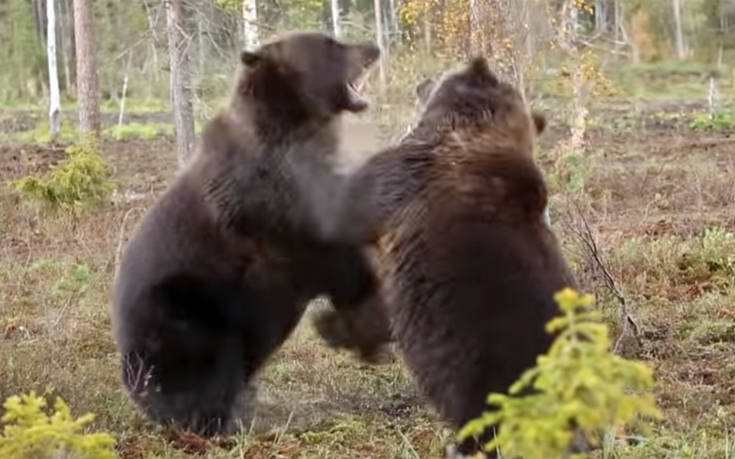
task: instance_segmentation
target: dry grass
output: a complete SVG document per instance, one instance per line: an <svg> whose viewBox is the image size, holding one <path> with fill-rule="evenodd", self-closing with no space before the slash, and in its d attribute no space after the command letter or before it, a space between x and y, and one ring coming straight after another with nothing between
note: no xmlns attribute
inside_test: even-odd
<svg viewBox="0 0 735 459"><path fill-rule="evenodd" d="M219 442L205 442L173 435L147 425L128 401L119 381L119 364L110 333L108 298L119 246L173 175L174 160L169 139L107 143L102 150L113 163L122 198L115 205L86 215L77 222L67 218L45 219L23 206L4 184L0 197L0 399L33 389L63 396L77 413L96 412L95 428L109 431L119 439L119 454L125 458L182 457L330 457L421 458L439 456L450 436L424 403L401 363L375 367L363 366L349 356L326 349L305 320L261 374L258 417L251 433ZM607 268L614 278L641 330L640 343L624 346L624 353L652 364L659 380L658 399L667 416L636 448L618 443L606 446L605 457L663 457L735 458L735 329L735 240L726 233L735 233L735 140L725 133L692 131L685 120L701 107L682 104L643 105L621 100L593 108L587 149L573 166L554 170L554 157L542 161L553 185L552 218L585 290L596 293L615 330L618 326L618 303L605 286L578 239L561 224L571 208L564 197L571 193L580 202ZM62 149L29 145L0 145L0 178L2 182L42 169L61 157ZM413 108L404 104L399 109L379 111L376 129L367 123L347 130L355 139L375 137L374 132L385 133L366 152L399 134ZM549 134L542 139L544 152L549 152L567 129L551 112ZM569 178L575 175L582 179L571 192ZM680 116L662 116L674 109Z"/></svg>

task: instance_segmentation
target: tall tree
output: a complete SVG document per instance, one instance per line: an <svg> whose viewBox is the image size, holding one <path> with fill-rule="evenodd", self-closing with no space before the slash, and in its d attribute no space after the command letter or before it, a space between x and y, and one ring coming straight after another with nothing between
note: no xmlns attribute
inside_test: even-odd
<svg viewBox="0 0 735 459"><path fill-rule="evenodd" d="M381 0L374 0L375 30L375 34L378 47L384 52L385 48L383 40L384 35L383 33ZM381 95L384 93L386 85L386 77L384 63L384 59L381 57L378 62L379 72L379 88Z"/></svg>
<svg viewBox="0 0 735 459"><path fill-rule="evenodd" d="M246 49L251 49L256 47L259 42L259 32L257 26L257 5L256 0L243 0L242 8L243 30L243 36Z"/></svg>
<svg viewBox="0 0 735 459"><path fill-rule="evenodd" d="M59 133L61 116L58 74L57 64L56 43L56 31L55 0L47 0L46 6L47 12L47 53L49 84L49 113L50 129L52 138L56 139Z"/></svg>
<svg viewBox="0 0 735 459"><path fill-rule="evenodd" d="M674 16L675 24L675 36L677 56L680 59L684 59L686 56L686 51L685 47L683 31L682 27L681 10L681 4L680 0L672 0L672 4Z"/></svg>
<svg viewBox="0 0 735 459"><path fill-rule="evenodd" d="M91 0L74 0L74 25L76 49L77 86L79 121L79 131L83 134L92 133L99 136L100 130L99 86L92 7Z"/></svg>
<svg viewBox="0 0 735 459"><path fill-rule="evenodd" d="M170 84L176 142L177 161L180 167L186 164L191 156L195 144L194 121L192 101L191 78L190 51L189 44L191 40L189 26L190 22L181 0L165 0L169 54L170 60Z"/></svg>
<svg viewBox="0 0 735 459"><path fill-rule="evenodd" d="M339 0L330 0L331 6L331 13L333 29L333 33L336 38L341 38L340 10L339 5Z"/></svg>

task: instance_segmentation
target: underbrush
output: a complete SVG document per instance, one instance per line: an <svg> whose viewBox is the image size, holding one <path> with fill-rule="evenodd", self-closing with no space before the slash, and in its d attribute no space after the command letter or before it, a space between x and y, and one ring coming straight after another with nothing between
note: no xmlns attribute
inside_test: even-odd
<svg viewBox="0 0 735 459"><path fill-rule="evenodd" d="M3 432L0 436L0 457L11 459L23 459L27 458L46 459L72 458L77 459L112 459L116 457L114 449L115 439L107 433L85 434L82 430L94 420L94 414L88 414L76 419L72 417L70 409L63 399L57 397L52 412L47 414L44 410L47 404L45 399L30 391L30 393L8 398L3 405L5 413L0 420L4 423Z"/></svg>
<svg viewBox="0 0 735 459"><path fill-rule="evenodd" d="M563 315L548 322L545 329L550 333L558 333L548 352L538 357L536 366L526 371L508 390L508 395L495 393L488 396L488 405L496 409L467 424L459 434L460 439L479 435L487 429L500 424L499 434L484 447L488 451L500 451L502 455L531 459L564 458L576 440L596 448L602 446L601 433L619 431L634 420L639 428L646 428L643 418L661 418L650 390L654 387L653 373L645 364L630 361L612 353L607 326L600 322L602 315L590 309L594 301L591 295L581 295L569 288L554 295Z"/></svg>
<svg viewBox="0 0 735 459"><path fill-rule="evenodd" d="M82 143L73 145L66 149L67 158L60 163L52 167L49 172L44 175L31 175L13 181L12 185L22 198L46 211L53 212L61 210L75 212L85 208L100 206L108 200L115 188L115 184L110 180L111 170L109 166L100 155L97 142L91 138Z"/></svg>

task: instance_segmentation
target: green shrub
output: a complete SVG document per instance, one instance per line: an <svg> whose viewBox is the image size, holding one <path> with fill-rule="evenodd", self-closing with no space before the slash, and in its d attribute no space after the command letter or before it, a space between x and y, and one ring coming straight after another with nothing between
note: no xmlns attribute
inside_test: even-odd
<svg viewBox="0 0 735 459"><path fill-rule="evenodd" d="M80 295L86 292L89 286L89 282L91 275L91 270L88 264L81 263L73 266L70 272L65 275L55 283L52 288L52 292L55 296L62 297L67 297L76 295Z"/></svg>
<svg viewBox="0 0 735 459"><path fill-rule="evenodd" d="M87 414L76 419L72 417L70 409L62 399L57 397L54 406L54 412L49 415L44 410L47 404L45 399L30 391L30 394L9 397L3 405L7 413L0 419L4 424L3 432L0 436L0 457L7 459L44 459L71 458L80 459L91 458L98 459L115 458L115 439L107 433L84 434L83 429L94 420L94 414Z"/></svg>
<svg viewBox="0 0 735 459"><path fill-rule="evenodd" d="M691 252L685 253L678 262L679 276L683 282L688 283L708 282L720 288L723 292L733 285L733 276L735 276L735 256L731 255L735 252L735 235L722 227L717 226L707 228L697 242L692 248Z"/></svg>
<svg viewBox="0 0 735 459"><path fill-rule="evenodd" d="M611 353L607 326L601 322L599 313L586 310L594 302L590 295L580 296L574 290L566 289L554 296L564 314L550 321L546 326L547 332L559 332L548 352L538 358L537 365L524 373L518 381L511 386L508 395L492 393L487 402L497 410L485 413L479 418L468 423L459 433L460 440L480 434L487 428L500 424L497 436L485 446L487 450L498 450L510 457L554 459L566 457L577 433L582 433L590 444L598 444L596 433L630 423L639 416L660 417L650 390L653 385L652 371L644 364L630 361ZM520 395L530 389L535 390L529 395Z"/></svg>
<svg viewBox="0 0 735 459"><path fill-rule="evenodd" d="M715 226L716 227L707 228L701 238L701 244L693 255L695 259L707 265L711 271L723 271L729 274L734 274L735 259L732 255L731 249L735 249L735 236L723 227Z"/></svg>
<svg viewBox="0 0 735 459"><path fill-rule="evenodd" d="M731 130L735 128L735 118L728 113L716 113L714 114L700 114L695 117L690 124L690 127L695 130L706 131Z"/></svg>
<svg viewBox="0 0 735 459"><path fill-rule="evenodd" d="M553 170L548 176L548 186L551 193L563 191L574 193L584 190L586 181L585 176L587 169L587 162L584 156L573 151L569 151L562 154L556 162Z"/></svg>
<svg viewBox="0 0 735 459"><path fill-rule="evenodd" d="M44 176L31 175L17 180L12 183L17 192L19 192L22 198L54 211L59 209L76 210L83 207L98 205L107 200L114 189L114 183L110 180L111 170L109 166L99 154L96 141L88 140L82 143L69 146L66 151L68 157L59 164L55 166Z"/></svg>

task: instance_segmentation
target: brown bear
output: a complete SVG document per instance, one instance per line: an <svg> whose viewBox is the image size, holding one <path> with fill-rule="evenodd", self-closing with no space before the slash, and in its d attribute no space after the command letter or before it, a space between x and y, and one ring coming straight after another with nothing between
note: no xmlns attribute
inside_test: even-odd
<svg viewBox="0 0 735 459"><path fill-rule="evenodd" d="M323 236L329 240L352 243L377 241L377 263L386 309L374 308L374 313L385 317L371 320L365 328L359 322L366 312L332 312L318 318L317 326L328 342L351 346L349 332L358 335L357 342L381 334L370 327L386 322L418 384L444 418L458 428L484 411L489 392L503 392L547 350L552 338L544 329L545 323L559 312L553 297L556 292L575 283L554 236L542 217L548 199L545 182L533 159L535 136L544 130L545 117L529 113L516 89L498 79L483 58L476 58L464 69L446 74L431 90L421 89L427 99L417 127L395 147L379 153L347 179L314 181L314 174L300 173L299 186L309 193L320 187L331 187L331 191L320 190L321 199L311 201L314 214L321 219ZM470 454L480 446L476 438L459 446L459 454ZM479 441L488 441L490 432Z"/></svg>
<svg viewBox="0 0 735 459"><path fill-rule="evenodd" d="M229 106L205 126L198 154L145 216L125 252L114 286L112 317L116 343L121 354L123 381L132 398L151 420L207 435L232 431L251 410L255 393L254 377L258 369L291 332L309 300L321 294L329 295L337 307L350 307L377 294L377 281L360 248L352 244L323 243L308 218L306 196L299 193L291 179L293 165L314 160L322 167L337 148L337 121L341 112L365 110L366 104L351 86L379 56L379 49L371 44L346 44L319 33L296 33L241 54L242 68Z"/></svg>

